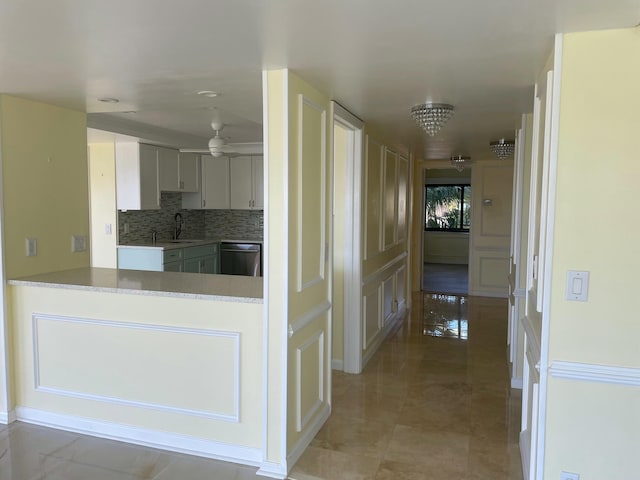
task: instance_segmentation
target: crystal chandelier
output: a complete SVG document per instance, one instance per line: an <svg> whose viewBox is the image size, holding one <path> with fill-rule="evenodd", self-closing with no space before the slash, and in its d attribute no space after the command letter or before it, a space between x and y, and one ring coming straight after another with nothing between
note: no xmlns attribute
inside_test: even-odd
<svg viewBox="0 0 640 480"><path fill-rule="evenodd" d="M450 160L451 164L458 172L462 172L465 167L469 166L471 162L471 158L469 156L457 155L458 156L454 156L450 157Z"/></svg>
<svg viewBox="0 0 640 480"><path fill-rule="evenodd" d="M417 123L421 127L431 136L436 135L452 116L454 112L454 108L452 105L440 103L426 103L424 104L416 105L411 110L411 116Z"/></svg>
<svg viewBox="0 0 640 480"><path fill-rule="evenodd" d="M515 146L515 142L512 140L505 140L503 137L501 140L495 141L490 142L490 148L493 152L500 160L504 160L509 157L513 155Z"/></svg>

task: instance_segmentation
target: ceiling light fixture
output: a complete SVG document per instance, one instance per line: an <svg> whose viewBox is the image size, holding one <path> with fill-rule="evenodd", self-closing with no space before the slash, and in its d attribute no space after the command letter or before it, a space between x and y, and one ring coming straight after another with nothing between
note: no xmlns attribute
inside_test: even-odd
<svg viewBox="0 0 640 480"><path fill-rule="evenodd" d="M217 92L209 90L205 90L197 92L198 95L205 96L210 98L214 98L219 96L221 95Z"/></svg>
<svg viewBox="0 0 640 480"><path fill-rule="evenodd" d="M462 172L465 167L470 166L471 162L471 158L469 156L457 155L458 156L454 156L450 157L450 160L451 164L458 172Z"/></svg>
<svg viewBox="0 0 640 480"><path fill-rule="evenodd" d="M104 97L97 99L101 102L115 104L115 103L119 103L119 99L111 97Z"/></svg>
<svg viewBox="0 0 640 480"><path fill-rule="evenodd" d="M509 157L513 155L515 147L515 141L511 140L505 140L503 137L501 140L495 141L490 142L490 148L495 155L501 160L504 160Z"/></svg>
<svg viewBox="0 0 640 480"><path fill-rule="evenodd" d="M454 114L454 108L451 104L437 103L425 103L414 106L411 110L411 116L417 123L423 129L431 136L435 136Z"/></svg>

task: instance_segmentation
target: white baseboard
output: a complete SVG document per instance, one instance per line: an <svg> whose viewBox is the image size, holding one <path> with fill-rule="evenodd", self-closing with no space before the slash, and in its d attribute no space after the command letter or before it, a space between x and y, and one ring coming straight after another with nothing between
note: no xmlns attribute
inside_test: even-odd
<svg viewBox="0 0 640 480"><path fill-rule="evenodd" d="M269 462L263 462L260 467L256 473L256 475L272 478L279 479L287 479L287 471L286 466L277 463Z"/></svg>
<svg viewBox="0 0 640 480"><path fill-rule="evenodd" d="M9 424L14 422L17 418L16 419L16 414L14 410L12 410L8 412L0 412L0 423L5 424Z"/></svg>
<svg viewBox="0 0 640 480"><path fill-rule="evenodd" d="M339 359L332 359L331 365L333 370L337 370L342 371L344 370L344 364L343 360Z"/></svg>
<svg viewBox="0 0 640 480"><path fill-rule="evenodd" d="M522 377L514 377L516 378L511 378L511 388L514 389L523 389L523 381Z"/></svg>
<svg viewBox="0 0 640 480"><path fill-rule="evenodd" d="M376 352L392 330L402 321L406 313L406 309L399 309L390 319L384 327L378 333L371 344L368 347L365 354L362 359L362 370L366 366L368 362Z"/></svg>
<svg viewBox="0 0 640 480"><path fill-rule="evenodd" d="M292 468L302 455L308 446L329 417L331 412L329 405L325 404L321 412L311 426L306 431L287 456L287 461L288 471Z"/></svg>
<svg viewBox="0 0 640 480"><path fill-rule="evenodd" d="M253 466L260 466L262 458L262 453L260 449L195 438L189 436L102 421L93 419L55 413L24 407L16 407L17 420L24 422L104 438L165 450Z"/></svg>

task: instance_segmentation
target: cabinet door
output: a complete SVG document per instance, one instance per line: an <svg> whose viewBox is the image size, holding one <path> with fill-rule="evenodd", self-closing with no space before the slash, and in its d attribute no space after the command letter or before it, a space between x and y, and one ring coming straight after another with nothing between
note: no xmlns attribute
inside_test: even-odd
<svg viewBox="0 0 640 480"><path fill-rule="evenodd" d="M184 272L195 273L201 273L201 259L200 257L197 257L193 258L184 260Z"/></svg>
<svg viewBox="0 0 640 480"><path fill-rule="evenodd" d="M158 161L159 179L160 191L180 191L179 176L179 154L178 150L161 147L157 147L158 155Z"/></svg>
<svg viewBox="0 0 640 480"><path fill-rule="evenodd" d="M230 159L230 181L231 185L230 206L231 209L251 209L253 205L253 191L252 168L252 158L249 156L239 156Z"/></svg>
<svg viewBox="0 0 640 480"><path fill-rule="evenodd" d="M201 257L202 266L201 273L213 274L217 273L217 256L213 255L208 255L210 256Z"/></svg>
<svg viewBox="0 0 640 480"><path fill-rule="evenodd" d="M158 179L158 169L157 152L156 147L144 144L139 144L139 151L140 185L140 209L160 209L160 197Z"/></svg>
<svg viewBox="0 0 640 480"><path fill-rule="evenodd" d="M180 259L180 261L176 261L165 263L164 266L163 271L170 272L182 272L183 270L183 263Z"/></svg>
<svg viewBox="0 0 640 480"><path fill-rule="evenodd" d="M199 155L192 153L179 153L179 182L181 191L186 192L196 192L200 191L198 169L199 171Z"/></svg>
<svg viewBox="0 0 640 480"><path fill-rule="evenodd" d="M264 187L263 183L264 179L264 165L263 156L252 156L252 170L253 192L253 209L264 209Z"/></svg>
<svg viewBox="0 0 640 480"><path fill-rule="evenodd" d="M229 209L230 202L229 185L229 157L223 157L215 158L209 155L203 155L202 160L202 208L209 209Z"/></svg>

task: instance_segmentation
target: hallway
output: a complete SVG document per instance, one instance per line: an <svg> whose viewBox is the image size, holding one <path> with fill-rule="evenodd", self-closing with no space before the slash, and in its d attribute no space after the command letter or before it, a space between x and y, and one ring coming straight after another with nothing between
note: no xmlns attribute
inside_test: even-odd
<svg viewBox="0 0 640 480"><path fill-rule="evenodd" d="M501 299L423 294L415 294L413 313L382 347L359 377L334 371L332 415L292 471L291 478L297 480L333 479L418 480L522 480L522 472L517 440L519 432L521 400L520 391L509 389L506 355L507 302Z"/></svg>
<svg viewBox="0 0 640 480"><path fill-rule="evenodd" d="M446 480L522 480L518 446L520 391L509 390L506 360L506 300L416 293L413 312L382 346L361 375L349 375L334 371L332 416L293 469L289 478L297 480ZM8 426L0 425L0 478L4 480L121 480L128 479L237 480L255 478L255 468L163 451L16 422Z"/></svg>

